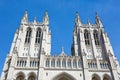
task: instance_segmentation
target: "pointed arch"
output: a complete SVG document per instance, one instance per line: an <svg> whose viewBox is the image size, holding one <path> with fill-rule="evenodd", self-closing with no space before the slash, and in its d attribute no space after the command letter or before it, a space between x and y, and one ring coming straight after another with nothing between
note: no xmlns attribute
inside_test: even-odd
<svg viewBox="0 0 120 80"><path fill-rule="evenodd" d="M70 69L72 65L71 64L71 59L69 59L68 58L67 65Z"/></svg>
<svg viewBox="0 0 120 80"><path fill-rule="evenodd" d="M40 42L41 30L40 28L37 28L36 35L35 44L39 44Z"/></svg>
<svg viewBox="0 0 120 80"><path fill-rule="evenodd" d="M88 30L86 29L85 28L84 33L85 45L90 45L90 35Z"/></svg>
<svg viewBox="0 0 120 80"><path fill-rule="evenodd" d="M25 44L29 44L30 42L32 30L30 27L28 27L26 33Z"/></svg>
<svg viewBox="0 0 120 80"><path fill-rule="evenodd" d="M25 78L25 74L22 72L18 72L16 75L16 80L24 80Z"/></svg>
<svg viewBox="0 0 120 80"><path fill-rule="evenodd" d="M111 80L111 78L108 74L104 74L103 76L103 80Z"/></svg>
<svg viewBox="0 0 120 80"><path fill-rule="evenodd" d="M81 60L79 58L78 63L78 67L81 68L82 66Z"/></svg>
<svg viewBox="0 0 120 80"><path fill-rule="evenodd" d="M36 80L36 74L34 72L30 72L28 75L28 80Z"/></svg>
<svg viewBox="0 0 120 80"><path fill-rule="evenodd" d="M93 73L92 78L91 80L101 80L98 74L94 74Z"/></svg>
<svg viewBox="0 0 120 80"><path fill-rule="evenodd" d="M98 32L99 31L95 30L94 29L93 34L95 42L95 45L98 46L100 45L98 34Z"/></svg>
<svg viewBox="0 0 120 80"><path fill-rule="evenodd" d="M73 68L76 68L77 66L77 60L75 59L73 59Z"/></svg>
<svg viewBox="0 0 120 80"><path fill-rule="evenodd" d="M46 60L45 66L46 64L46 67L50 67L50 59L48 57Z"/></svg>
<svg viewBox="0 0 120 80"><path fill-rule="evenodd" d="M51 67L55 67L55 59L52 59L51 62Z"/></svg>
<svg viewBox="0 0 120 80"><path fill-rule="evenodd" d="M66 67L66 59L63 59L62 62L62 67Z"/></svg>
<svg viewBox="0 0 120 80"><path fill-rule="evenodd" d="M63 80L61 79L70 80L76 80L73 76L65 72L63 72L59 74L52 78L54 79L51 80Z"/></svg>
<svg viewBox="0 0 120 80"><path fill-rule="evenodd" d="M60 67L61 66L61 62L59 58L57 61L57 67Z"/></svg>

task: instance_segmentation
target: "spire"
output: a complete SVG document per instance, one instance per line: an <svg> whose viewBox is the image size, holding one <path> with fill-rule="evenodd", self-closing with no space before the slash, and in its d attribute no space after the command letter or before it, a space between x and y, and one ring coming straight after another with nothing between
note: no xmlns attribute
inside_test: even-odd
<svg viewBox="0 0 120 80"><path fill-rule="evenodd" d="M37 23L36 18L35 16L34 18L34 24L36 24Z"/></svg>
<svg viewBox="0 0 120 80"><path fill-rule="evenodd" d="M103 25L97 12L96 15L96 23L99 27L103 27Z"/></svg>
<svg viewBox="0 0 120 80"><path fill-rule="evenodd" d="M47 12L46 10L45 15L43 19L43 23L47 25L49 24L49 20L48 11Z"/></svg>
<svg viewBox="0 0 120 80"><path fill-rule="evenodd" d="M62 47L62 53L64 53L64 47Z"/></svg>
<svg viewBox="0 0 120 80"><path fill-rule="evenodd" d="M78 12L76 12L75 24L75 25L80 26L82 25Z"/></svg>
<svg viewBox="0 0 120 80"><path fill-rule="evenodd" d="M87 20L88 25L92 25L90 23L90 19L88 17L88 22Z"/></svg>
<svg viewBox="0 0 120 80"><path fill-rule="evenodd" d="M60 55L58 56L67 56L64 51L64 47L62 47L62 51Z"/></svg>
<svg viewBox="0 0 120 80"><path fill-rule="evenodd" d="M22 19L21 22L22 23L24 24L28 22L28 14L27 10L26 10Z"/></svg>

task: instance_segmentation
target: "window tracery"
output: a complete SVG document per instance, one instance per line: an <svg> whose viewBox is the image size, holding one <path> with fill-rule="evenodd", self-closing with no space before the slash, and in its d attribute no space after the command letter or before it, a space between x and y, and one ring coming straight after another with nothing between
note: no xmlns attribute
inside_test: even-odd
<svg viewBox="0 0 120 80"><path fill-rule="evenodd" d="M88 30L84 30L84 35L85 41L85 45L90 45L90 39L89 41L90 38Z"/></svg>
<svg viewBox="0 0 120 80"><path fill-rule="evenodd" d="M42 29L38 28L36 33L36 37L35 42L36 44L40 43L40 40L41 30Z"/></svg>
<svg viewBox="0 0 120 80"><path fill-rule="evenodd" d="M30 43L31 33L32 31L30 27L28 28L27 29L25 41L25 44L29 44Z"/></svg>

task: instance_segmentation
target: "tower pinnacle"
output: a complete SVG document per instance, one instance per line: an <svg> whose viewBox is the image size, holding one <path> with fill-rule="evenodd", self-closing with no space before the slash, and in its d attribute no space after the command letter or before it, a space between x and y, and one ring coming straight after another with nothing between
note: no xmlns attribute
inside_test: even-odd
<svg viewBox="0 0 120 80"><path fill-rule="evenodd" d="M62 47L62 53L64 53L64 47Z"/></svg>
<svg viewBox="0 0 120 80"><path fill-rule="evenodd" d="M82 25L78 12L76 12L75 24L75 25L80 26Z"/></svg>
<svg viewBox="0 0 120 80"><path fill-rule="evenodd" d="M99 27L103 27L103 25L97 12L96 15L96 23Z"/></svg>
<svg viewBox="0 0 120 80"><path fill-rule="evenodd" d="M24 24L28 22L28 11L26 10L22 19L21 22L22 23Z"/></svg>
<svg viewBox="0 0 120 80"><path fill-rule="evenodd" d="M36 24L37 23L36 18L35 16L34 18L34 24Z"/></svg>
<svg viewBox="0 0 120 80"><path fill-rule="evenodd" d="M46 10L45 15L43 19L44 24L48 25L49 24L49 20L48 11L47 12Z"/></svg>
<svg viewBox="0 0 120 80"><path fill-rule="evenodd" d="M90 19L88 17L88 21L87 22L89 26L90 24Z"/></svg>

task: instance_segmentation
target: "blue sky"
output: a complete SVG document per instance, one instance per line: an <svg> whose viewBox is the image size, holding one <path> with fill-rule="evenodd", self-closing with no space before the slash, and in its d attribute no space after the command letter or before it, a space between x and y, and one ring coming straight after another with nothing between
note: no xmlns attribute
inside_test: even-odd
<svg viewBox="0 0 120 80"><path fill-rule="evenodd" d="M29 17L29 21L33 21L34 17L38 18L37 19L37 21L41 22L43 17L46 10L48 10L49 15L50 19L50 28L52 32L52 49L51 53L54 54L59 54L61 51L61 47L63 46L67 54L70 55L71 50L72 38L72 34L75 22L75 14L77 10L79 14L82 21L82 23L86 24L87 23L87 19L89 18L91 23L95 24L95 14L97 11L102 21L106 31L108 34L110 38L115 54L119 60L120 63L120 60L120 17L120 0L9 0L11 1L5 0L0 0L0 29L1 27L0 36L0 74L1 74L6 56L10 49L11 43L13 39L14 34L17 28L19 27L21 19L26 9L27 10L28 10Z"/></svg>

